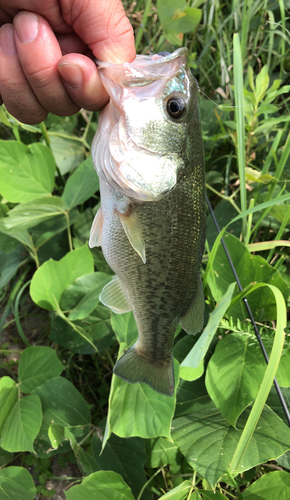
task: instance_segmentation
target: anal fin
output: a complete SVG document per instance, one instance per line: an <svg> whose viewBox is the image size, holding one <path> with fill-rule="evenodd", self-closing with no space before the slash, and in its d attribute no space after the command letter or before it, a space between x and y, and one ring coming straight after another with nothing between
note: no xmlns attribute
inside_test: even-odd
<svg viewBox="0 0 290 500"><path fill-rule="evenodd" d="M99 299L103 304L109 308L114 312L120 314L131 311L131 307L126 296L122 286L118 277L114 276L110 283L106 284L99 297Z"/></svg>
<svg viewBox="0 0 290 500"><path fill-rule="evenodd" d="M124 230L128 238L131 245L141 258L144 264L146 263L145 249L145 245L143 237L142 230L140 224L137 219L137 217L133 214L128 215L122 214L119 211L118 214Z"/></svg>
<svg viewBox="0 0 290 500"><path fill-rule="evenodd" d="M183 329L189 334L195 334L201 331L203 327L204 321L204 310L205 306L203 290L201 279L200 278L198 288L190 305L186 312L180 319L180 324Z"/></svg>
<svg viewBox="0 0 290 500"><path fill-rule="evenodd" d="M101 246L101 240L103 221L103 216L101 208L100 208L95 216L91 229L90 233L89 246L91 248L98 246Z"/></svg>

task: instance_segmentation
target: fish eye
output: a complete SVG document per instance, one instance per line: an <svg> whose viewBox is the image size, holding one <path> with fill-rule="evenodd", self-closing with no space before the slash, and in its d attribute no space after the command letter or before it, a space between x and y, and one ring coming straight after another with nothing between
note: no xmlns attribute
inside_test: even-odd
<svg viewBox="0 0 290 500"><path fill-rule="evenodd" d="M181 118L184 114L186 110L186 104L184 100L180 97L172 97L170 98L169 98L166 105L167 111L170 117L176 119L177 119Z"/></svg>

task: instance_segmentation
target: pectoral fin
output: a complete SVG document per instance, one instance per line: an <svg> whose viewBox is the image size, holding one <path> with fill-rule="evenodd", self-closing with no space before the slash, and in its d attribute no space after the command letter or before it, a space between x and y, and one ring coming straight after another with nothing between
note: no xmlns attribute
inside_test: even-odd
<svg viewBox="0 0 290 500"><path fill-rule="evenodd" d="M122 286L118 277L114 276L111 282L106 285L103 289L99 297L100 301L114 312L120 314L131 311L131 307L126 296Z"/></svg>
<svg viewBox="0 0 290 500"><path fill-rule="evenodd" d="M204 306L205 308L203 289L201 279L200 284L194 297L190 305L185 314L181 317L180 322L181 327L189 334L195 334L201 331L203 327L204 319Z"/></svg>
<svg viewBox="0 0 290 500"><path fill-rule="evenodd" d="M101 208L100 208L97 213L94 219L91 229L90 233L89 246L91 248L97 246L101 246L101 240L103 221L103 216Z"/></svg>
<svg viewBox="0 0 290 500"><path fill-rule="evenodd" d="M118 212L118 214L124 230L134 250L138 253L142 260L145 265L146 261L145 250L145 245L140 224L137 219L137 218L134 214L126 215L122 214Z"/></svg>

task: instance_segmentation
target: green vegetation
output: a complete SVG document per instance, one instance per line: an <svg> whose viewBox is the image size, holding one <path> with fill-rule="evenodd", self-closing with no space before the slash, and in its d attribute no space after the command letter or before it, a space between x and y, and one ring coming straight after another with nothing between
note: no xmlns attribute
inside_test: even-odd
<svg viewBox="0 0 290 500"><path fill-rule="evenodd" d="M97 127L97 114L83 111L66 119L51 115L39 126L23 125L0 107L0 332L0 490L5 499L30 500L53 496L59 480L65 480L65 498L71 500L103 498L110 500L140 500L161 499L180 500L265 499L290 498L290 431L273 386L275 373L286 402L290 407L290 331L286 313L289 302L290 273L289 244L290 205L290 64L289 1L256 0L230 1L139 0L123 2L136 33L136 44L139 53L171 51L182 45L189 47L188 62L199 83L208 194L244 290L240 294L210 215L208 219L206 249L203 261L203 279L206 301L205 330L194 338L181 331L176 335L174 350L177 391L172 398L159 395L144 384L129 385L111 374L115 359L136 340L137 331L132 313L113 314L98 301L99 293L112 276L99 248L89 249L87 243L92 222L99 205L98 179L90 159L90 145ZM246 295L257 323L262 324L261 333L270 361L267 368L241 298ZM62 471L70 464L75 474L66 478L54 476L55 463Z"/></svg>

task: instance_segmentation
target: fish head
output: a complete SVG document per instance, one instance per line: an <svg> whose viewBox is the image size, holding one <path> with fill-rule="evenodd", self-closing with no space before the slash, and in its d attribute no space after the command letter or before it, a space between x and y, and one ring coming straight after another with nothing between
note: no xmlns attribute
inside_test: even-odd
<svg viewBox="0 0 290 500"><path fill-rule="evenodd" d="M110 97L110 102L101 113L97 132L92 147L92 156L98 175L114 189L127 196L146 201L161 199L175 186L182 172L188 168L190 154L189 145L194 146L194 130L200 130L198 103L198 86L186 64L187 49L181 48L171 54L165 53L148 56L140 55L131 63L116 64L100 63L99 70L102 82Z"/></svg>

